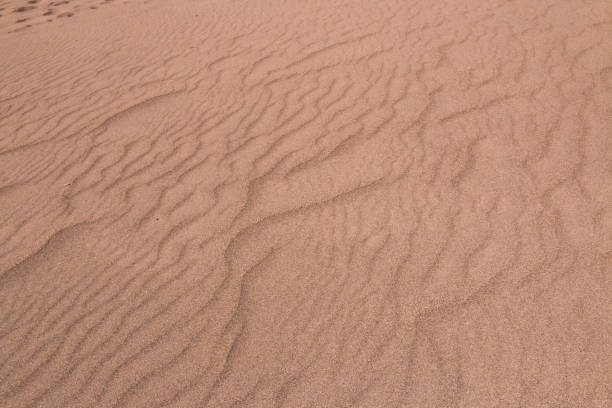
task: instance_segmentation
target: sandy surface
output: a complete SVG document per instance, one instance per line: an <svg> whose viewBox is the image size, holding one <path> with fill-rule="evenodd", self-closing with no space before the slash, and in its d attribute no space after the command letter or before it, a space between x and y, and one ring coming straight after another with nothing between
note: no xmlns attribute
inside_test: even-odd
<svg viewBox="0 0 612 408"><path fill-rule="evenodd" d="M606 0L266 1L47 1L0 0L0 391L0 407L612 407L612 3Z"/></svg>

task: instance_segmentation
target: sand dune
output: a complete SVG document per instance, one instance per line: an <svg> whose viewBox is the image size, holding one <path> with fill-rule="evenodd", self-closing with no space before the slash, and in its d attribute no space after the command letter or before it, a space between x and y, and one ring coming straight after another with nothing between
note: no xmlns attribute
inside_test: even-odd
<svg viewBox="0 0 612 408"><path fill-rule="evenodd" d="M55 1L0 0L0 407L612 407L612 3L605 0L268 1L250 0Z"/></svg>

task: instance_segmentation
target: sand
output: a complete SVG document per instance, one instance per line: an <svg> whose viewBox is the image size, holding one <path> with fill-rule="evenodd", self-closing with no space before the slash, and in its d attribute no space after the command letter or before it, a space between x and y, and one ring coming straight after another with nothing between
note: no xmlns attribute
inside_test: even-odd
<svg viewBox="0 0 612 408"><path fill-rule="evenodd" d="M612 3L606 0L265 1L253 0L48 1L0 0L0 407L612 407Z"/></svg>

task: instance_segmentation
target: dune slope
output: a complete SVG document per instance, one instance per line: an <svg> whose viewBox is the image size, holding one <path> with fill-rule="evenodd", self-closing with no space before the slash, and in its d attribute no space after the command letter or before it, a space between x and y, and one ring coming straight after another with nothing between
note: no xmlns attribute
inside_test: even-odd
<svg viewBox="0 0 612 408"><path fill-rule="evenodd" d="M268 1L184 0L51 2L0 0L0 407L612 407L612 4L605 0Z"/></svg>

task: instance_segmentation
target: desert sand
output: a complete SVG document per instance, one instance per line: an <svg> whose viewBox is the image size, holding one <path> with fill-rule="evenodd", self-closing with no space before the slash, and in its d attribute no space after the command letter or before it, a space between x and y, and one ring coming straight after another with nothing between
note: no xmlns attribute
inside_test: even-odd
<svg viewBox="0 0 612 408"><path fill-rule="evenodd" d="M298 0L0 1L0 407L149 407L612 407L612 3L607 0L378 0L374 1Z"/></svg>

